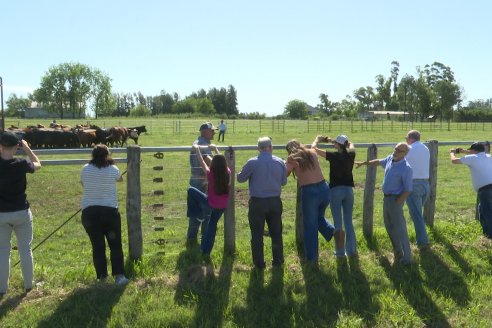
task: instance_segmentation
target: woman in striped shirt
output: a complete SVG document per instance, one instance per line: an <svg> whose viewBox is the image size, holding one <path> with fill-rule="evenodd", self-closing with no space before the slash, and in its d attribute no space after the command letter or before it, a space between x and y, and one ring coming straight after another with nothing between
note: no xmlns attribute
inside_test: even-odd
<svg viewBox="0 0 492 328"><path fill-rule="evenodd" d="M92 151L92 158L89 163L84 166L81 172L81 182L83 186L83 193L81 205L82 209L82 223L91 241L93 260L98 280L103 281L107 278L108 274L107 267L107 261L105 249L107 240L110 251L110 255L112 270L112 274L115 279L115 283L119 285L124 285L129 282L124 273L124 258L122 249L121 232L121 217L118 208L116 189L116 182L123 181L122 175L112 159L108 147L102 144L97 144Z"/></svg>

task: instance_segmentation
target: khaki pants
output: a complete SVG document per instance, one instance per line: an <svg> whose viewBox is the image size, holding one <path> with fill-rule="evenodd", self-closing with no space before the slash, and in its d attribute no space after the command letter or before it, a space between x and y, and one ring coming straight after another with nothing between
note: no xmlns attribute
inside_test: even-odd
<svg viewBox="0 0 492 328"><path fill-rule="evenodd" d="M0 293L6 293L8 287L10 271L11 234L13 230L16 235L24 284L24 289L31 289L33 282L33 268L32 243L33 235L32 214L29 208L21 211L11 212L0 212Z"/></svg>

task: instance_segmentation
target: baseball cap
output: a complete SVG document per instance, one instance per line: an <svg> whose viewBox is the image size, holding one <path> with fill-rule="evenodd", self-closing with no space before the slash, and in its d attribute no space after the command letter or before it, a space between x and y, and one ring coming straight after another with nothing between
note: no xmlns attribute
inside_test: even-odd
<svg viewBox="0 0 492 328"><path fill-rule="evenodd" d="M468 149L469 150L473 150L479 152L484 152L485 150L485 149L484 145L478 142L474 142Z"/></svg>
<svg viewBox="0 0 492 328"><path fill-rule="evenodd" d="M200 126L199 131L202 131L206 129L211 129L216 130L218 129L211 124L213 123L207 122L204 123Z"/></svg>
<svg viewBox="0 0 492 328"><path fill-rule="evenodd" d="M16 134L10 131L4 131L0 136L0 144L3 146L8 147L12 147L17 145L20 143L20 139L18 138Z"/></svg>
<svg viewBox="0 0 492 328"><path fill-rule="evenodd" d="M343 145L348 141L348 137L345 135L338 135L335 140L336 143Z"/></svg>

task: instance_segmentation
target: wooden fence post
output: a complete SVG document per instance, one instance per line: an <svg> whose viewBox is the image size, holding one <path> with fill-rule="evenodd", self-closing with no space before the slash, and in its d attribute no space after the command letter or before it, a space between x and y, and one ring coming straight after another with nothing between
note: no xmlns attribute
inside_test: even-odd
<svg viewBox="0 0 492 328"><path fill-rule="evenodd" d="M429 197L427 201L424 206L423 217L424 215L424 221L428 226L433 227L434 222L437 187L438 158L438 140L431 140L428 144L430 154L429 175L429 182L430 190Z"/></svg>
<svg viewBox="0 0 492 328"><path fill-rule="evenodd" d="M140 156L141 150L139 146L132 145L127 148L127 157L128 161L127 168L127 203L126 201L127 219L129 245L129 255L132 260L140 260L143 253L143 243L141 221L141 196L140 173Z"/></svg>
<svg viewBox="0 0 492 328"><path fill-rule="evenodd" d="M231 172L231 183L230 187L229 196L228 206L224 214L224 248L225 252L229 254L233 254L235 250L235 153L233 148L229 147L225 152L225 156L227 161L228 166Z"/></svg>
<svg viewBox="0 0 492 328"><path fill-rule="evenodd" d="M366 238L371 238L373 234L373 226L374 204L374 194L375 188L377 167L367 166L366 174L366 178L364 191L363 214L363 233ZM367 161L369 161L377 158L377 146L373 144L367 148Z"/></svg>

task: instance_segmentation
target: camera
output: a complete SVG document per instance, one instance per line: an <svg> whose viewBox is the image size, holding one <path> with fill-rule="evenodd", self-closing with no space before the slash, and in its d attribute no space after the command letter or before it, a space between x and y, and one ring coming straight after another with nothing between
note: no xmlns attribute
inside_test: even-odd
<svg viewBox="0 0 492 328"><path fill-rule="evenodd" d="M327 136L323 136L322 138L321 136L321 141L327 143L331 142L330 141L330 138Z"/></svg>
<svg viewBox="0 0 492 328"><path fill-rule="evenodd" d="M461 152L461 148L457 148L453 151L457 154L459 154Z"/></svg>

